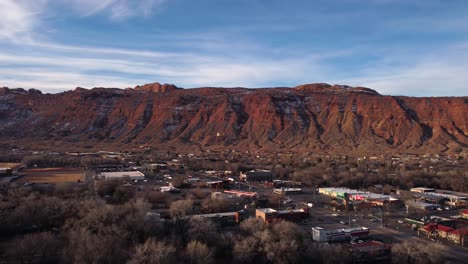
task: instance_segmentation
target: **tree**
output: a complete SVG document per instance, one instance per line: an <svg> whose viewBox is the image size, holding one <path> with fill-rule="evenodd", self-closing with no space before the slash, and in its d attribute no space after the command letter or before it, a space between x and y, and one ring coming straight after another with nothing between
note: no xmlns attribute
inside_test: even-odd
<svg viewBox="0 0 468 264"><path fill-rule="evenodd" d="M262 220L257 218L251 217L242 222L240 226L241 230L242 230L248 233L248 235L250 235L257 231L261 231L267 228L266 224Z"/></svg>
<svg viewBox="0 0 468 264"><path fill-rule="evenodd" d="M58 253L61 247L61 241L55 236L49 232L43 232L39 233L27 234L15 239L11 242L11 246L6 250L6 255L10 262L14 263L18 262L23 263L42 263L53 262L57 261L59 257Z"/></svg>
<svg viewBox="0 0 468 264"><path fill-rule="evenodd" d="M238 239L234 246L233 251L236 261L240 263L254 263L263 262L259 260L261 260L263 256L262 254L260 241L257 237L251 236L246 236L248 237Z"/></svg>
<svg viewBox="0 0 468 264"><path fill-rule="evenodd" d="M215 240L216 234L216 225L210 220L200 216L194 216L189 219L188 225L188 229L187 233L190 240L198 241L203 242L208 244L211 242L212 244Z"/></svg>
<svg viewBox="0 0 468 264"><path fill-rule="evenodd" d="M84 228L72 229L68 235L69 239L69 243L65 255L68 262L73 263L82 263L86 264L103 263L124 263L127 258L126 247L124 239L116 235L108 234L110 235L99 235L91 232Z"/></svg>
<svg viewBox="0 0 468 264"><path fill-rule="evenodd" d="M205 244L201 242L197 241L192 241L187 244L186 249L186 253L189 263L198 264L208 264L213 262L213 254L210 248Z"/></svg>
<svg viewBox="0 0 468 264"><path fill-rule="evenodd" d="M176 255L176 249L172 245L162 242L157 241L153 238L148 238L144 244L140 244L135 246L135 252L131 259L128 263L131 264L166 264L175 263Z"/></svg>
<svg viewBox="0 0 468 264"><path fill-rule="evenodd" d="M185 200L178 200L171 203L169 210L171 217L178 219L187 215L187 213L191 211L193 206L193 201L189 199Z"/></svg>
<svg viewBox="0 0 468 264"><path fill-rule="evenodd" d="M185 183L185 178L182 176L175 176L173 177L171 182L173 186L177 188L181 188Z"/></svg>
<svg viewBox="0 0 468 264"><path fill-rule="evenodd" d="M394 245L392 249L392 259L393 263L404 264L430 264L443 263L443 256L439 253L446 250L444 246L440 244L430 243L417 243L405 241L401 243Z"/></svg>

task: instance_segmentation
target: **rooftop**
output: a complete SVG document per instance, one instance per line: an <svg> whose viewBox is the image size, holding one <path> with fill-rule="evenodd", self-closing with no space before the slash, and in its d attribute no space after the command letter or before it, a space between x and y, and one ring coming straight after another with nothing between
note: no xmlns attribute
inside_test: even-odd
<svg viewBox="0 0 468 264"><path fill-rule="evenodd" d="M123 171L121 172L102 172L101 175L105 177L127 177L125 176L132 177L141 177L145 175L142 172L138 171Z"/></svg>
<svg viewBox="0 0 468 264"><path fill-rule="evenodd" d="M275 213L278 211L271 208L257 208L259 209L255 209L257 210L264 213Z"/></svg>

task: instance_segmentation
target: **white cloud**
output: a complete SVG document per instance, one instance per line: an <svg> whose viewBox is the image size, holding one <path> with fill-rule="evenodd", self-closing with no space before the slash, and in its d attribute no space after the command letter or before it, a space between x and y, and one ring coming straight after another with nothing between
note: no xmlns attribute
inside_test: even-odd
<svg viewBox="0 0 468 264"><path fill-rule="evenodd" d="M369 68L363 70L362 73L353 78L340 80L341 83L364 86L377 90L382 94L397 95L422 96L468 96L468 76L466 72L468 68L468 44L458 44L430 51L431 53L414 54L409 57L407 53L400 57L396 54L386 55L397 57L390 59L383 55L381 61L393 60L406 61L405 65L395 66L378 63Z"/></svg>
<svg viewBox="0 0 468 264"><path fill-rule="evenodd" d="M83 16L88 16L100 14L104 14L115 20L121 20L135 16L147 16L151 14L164 4L167 0L0 0L0 40L8 40L18 42L31 41L34 39L32 35L42 24L41 16L45 15L44 13L53 12L47 8L53 7L57 4L64 9L71 9Z"/></svg>
<svg viewBox="0 0 468 264"><path fill-rule="evenodd" d="M146 16L152 14L156 9L164 4L167 0L102 0L98 1L94 0L60 0L64 6L71 6L72 9L78 13L83 16L90 16L100 14L107 14L113 19L119 20L135 16Z"/></svg>
<svg viewBox="0 0 468 264"><path fill-rule="evenodd" d="M0 0L0 16L1 20L0 25L0 40L5 39L12 41L23 41L29 39L32 31L40 22L39 16L47 2L46 0Z"/></svg>
<svg viewBox="0 0 468 264"><path fill-rule="evenodd" d="M49 91L59 91L72 88L76 86L115 86L123 88L153 81L170 82L183 87L210 86L265 86L272 82L276 82L280 85L288 80L293 84L308 80L315 74L314 79L319 80L322 70L318 65L318 60L309 56L296 57L287 59L273 59L256 55L231 57L204 54L200 53L189 54L179 53L171 53L167 55L157 52L142 53L132 50L117 49L91 48L92 53L86 51L85 47L58 45L58 50L55 44L43 44L41 52L45 56L32 52L28 54L19 55L9 52L0 52L0 59L3 63L0 67L0 78L2 85L40 88ZM148 54L154 56L146 56L142 54ZM64 55L62 51L69 52Z"/></svg>

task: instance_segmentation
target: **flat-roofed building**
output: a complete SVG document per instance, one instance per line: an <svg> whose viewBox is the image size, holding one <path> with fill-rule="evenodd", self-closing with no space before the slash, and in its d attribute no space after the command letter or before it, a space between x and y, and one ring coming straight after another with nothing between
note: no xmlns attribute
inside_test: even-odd
<svg viewBox="0 0 468 264"><path fill-rule="evenodd" d="M354 239L366 238L369 234L369 229L366 227L360 227L341 229L336 229L328 230L321 227L312 227L312 236L314 241L321 242L333 242L348 241Z"/></svg>
<svg viewBox="0 0 468 264"><path fill-rule="evenodd" d="M0 176L6 176L4 177L12 176L12 174L13 170L11 168L7 167L8 168L0 168Z"/></svg>
<svg viewBox="0 0 468 264"><path fill-rule="evenodd" d="M272 182L274 178L274 173L268 170L253 170L245 173L240 172L240 179L244 181L251 182L260 182L267 181Z"/></svg>
<svg viewBox="0 0 468 264"><path fill-rule="evenodd" d="M387 244L383 243L379 241L362 241L364 242L351 244L350 249L352 253L354 261L360 263L387 263L391 258L391 246Z"/></svg>
<svg viewBox="0 0 468 264"><path fill-rule="evenodd" d="M285 195L292 194L297 194L302 192L302 189L300 188L288 188L282 187L280 188L276 188L272 191L275 193L280 194L287 194Z"/></svg>
<svg viewBox="0 0 468 264"><path fill-rule="evenodd" d="M239 197L257 197L258 195L258 193L256 192L248 192L242 191L230 190L226 190L223 192L229 195L233 195Z"/></svg>
<svg viewBox="0 0 468 264"><path fill-rule="evenodd" d="M142 172L138 171L124 171L120 172L103 172L99 174L100 176L101 177L107 180L113 180L129 178L131 180L142 180L146 177L145 176Z"/></svg>
<svg viewBox="0 0 468 264"><path fill-rule="evenodd" d="M411 188L410 190L411 192L424 193L435 192L435 189L434 188L418 187L414 187L416 188Z"/></svg>
<svg viewBox="0 0 468 264"><path fill-rule="evenodd" d="M193 215L200 217L209 219L214 222L221 225L230 225L239 223L239 213L237 212L226 212L222 213L217 213L205 214Z"/></svg>
<svg viewBox="0 0 468 264"><path fill-rule="evenodd" d="M264 222L268 223L285 220L287 221L291 221L295 222L300 221L308 217L308 212L304 209L282 210L277 210L270 208L259 208L261 209L256 209L256 218L261 218Z"/></svg>

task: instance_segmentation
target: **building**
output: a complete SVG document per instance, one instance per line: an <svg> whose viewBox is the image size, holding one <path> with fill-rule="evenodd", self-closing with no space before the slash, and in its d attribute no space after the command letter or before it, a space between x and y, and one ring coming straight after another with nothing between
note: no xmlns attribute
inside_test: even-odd
<svg viewBox="0 0 468 264"><path fill-rule="evenodd" d="M275 188L273 191L274 193L279 194L284 194L288 195L293 194L297 194L302 192L302 189L300 188L286 188L282 187L280 188Z"/></svg>
<svg viewBox="0 0 468 264"><path fill-rule="evenodd" d="M159 188L161 192L179 193L180 193L180 189L173 187L171 183L169 186L163 186Z"/></svg>
<svg viewBox="0 0 468 264"><path fill-rule="evenodd" d="M233 225L239 223L239 213L237 212L227 212L225 213L220 213L204 214L194 215L201 217L209 219L215 223L216 223L223 226Z"/></svg>
<svg viewBox="0 0 468 264"><path fill-rule="evenodd" d="M240 174L240 178L242 181L251 182L260 182L267 181L272 182L274 178L273 172L266 170L253 170L245 173L241 172Z"/></svg>
<svg viewBox="0 0 468 264"><path fill-rule="evenodd" d="M383 243L379 241L362 241L364 242L351 244L350 249L353 255L354 263L386 263L390 261L391 257L391 246L387 244Z"/></svg>
<svg viewBox="0 0 468 264"><path fill-rule="evenodd" d="M256 218L261 218L264 222L268 223L280 221L285 220L287 221L298 222L307 218L308 216L308 211L304 209L284 210L280 210L280 211L270 208L259 208L261 209L256 209Z"/></svg>
<svg viewBox="0 0 468 264"><path fill-rule="evenodd" d="M237 191L235 191L237 190L226 190L223 192L230 195L234 195L238 197L257 197L258 195L258 193L254 192Z"/></svg>
<svg viewBox="0 0 468 264"><path fill-rule="evenodd" d="M421 233L425 234L429 237L446 239L461 246L468 246L468 221L462 219L458 220L452 220L444 221L437 223L429 223L425 225L418 230Z"/></svg>
<svg viewBox="0 0 468 264"><path fill-rule="evenodd" d="M434 195L434 193L413 193L414 198L415 197L421 201L426 203L442 205L446 203L448 200L448 199L442 196L438 195Z"/></svg>
<svg viewBox="0 0 468 264"><path fill-rule="evenodd" d="M348 199L349 196L358 194L365 193L357 190L346 188L342 188L329 187L325 188L319 188L319 193L322 194L332 197L341 199L345 200Z"/></svg>
<svg viewBox="0 0 468 264"><path fill-rule="evenodd" d="M422 193L426 193L435 192L435 189L433 188L417 187L413 188L410 189L411 192Z"/></svg>
<svg viewBox="0 0 468 264"><path fill-rule="evenodd" d="M190 177L189 179L188 177L185 181L186 183L191 184L197 183L201 181L201 179L199 178L195 178Z"/></svg>
<svg viewBox="0 0 468 264"><path fill-rule="evenodd" d="M142 180L146 177L145 176L142 172L138 171L123 171L121 172L103 172L99 174L100 177L105 179L108 180L120 180L128 178L128 179L133 180Z"/></svg>
<svg viewBox="0 0 468 264"><path fill-rule="evenodd" d="M230 184L230 181L228 180L219 180L217 181L209 181L205 183L207 187L214 189L228 189Z"/></svg>
<svg viewBox="0 0 468 264"><path fill-rule="evenodd" d="M13 170L10 168L0 168L0 177L7 177L12 176L12 174Z"/></svg>
<svg viewBox="0 0 468 264"><path fill-rule="evenodd" d="M335 198L343 200L346 206L351 202L351 203L355 204L365 202L370 203L374 206L394 205L396 206L401 204L400 200L389 195L378 194L365 191L361 191L347 188L342 188L329 187L325 188L319 188L319 193Z"/></svg>
<svg viewBox="0 0 468 264"><path fill-rule="evenodd" d="M431 188L418 187L410 189L414 196L418 197L430 203L436 203L442 205L450 205L451 207L462 208L467 206L468 202L468 194L449 191L443 190L438 190Z"/></svg>
<svg viewBox="0 0 468 264"><path fill-rule="evenodd" d="M464 209L466 210L462 210L460 213L461 217L465 219L468 219L468 209Z"/></svg>
<svg viewBox="0 0 468 264"><path fill-rule="evenodd" d="M429 203L413 200L414 201L409 200L411 201L407 201L406 204L408 206L422 210L430 211L437 210L437 208L440 208L440 205Z"/></svg>
<svg viewBox="0 0 468 264"><path fill-rule="evenodd" d="M341 229L328 230L321 227L313 227L312 232L313 240L319 242L336 242L347 241L355 239L359 239L367 237L369 234L369 229L365 227L357 227L353 228Z"/></svg>

